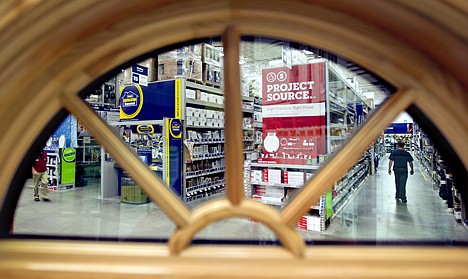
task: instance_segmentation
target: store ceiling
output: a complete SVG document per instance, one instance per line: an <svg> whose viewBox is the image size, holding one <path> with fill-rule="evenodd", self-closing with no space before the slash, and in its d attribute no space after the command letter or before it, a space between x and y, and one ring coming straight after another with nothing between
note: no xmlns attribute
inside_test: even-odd
<svg viewBox="0 0 468 279"><path fill-rule="evenodd" d="M327 51L315 48L305 47L301 45L295 46L297 45L290 44L291 48L300 49L307 49L307 55L310 59L317 58L325 58L340 65L345 70L349 72L351 76L356 76L363 92L374 92L374 103L377 105L381 104L389 95L395 91L395 88L381 78L356 64L346 59L333 54ZM272 61L282 59L282 52L283 42L284 41L260 38L253 38L252 41L243 41L241 45L241 63L256 64L264 66L267 66L269 61Z"/></svg>

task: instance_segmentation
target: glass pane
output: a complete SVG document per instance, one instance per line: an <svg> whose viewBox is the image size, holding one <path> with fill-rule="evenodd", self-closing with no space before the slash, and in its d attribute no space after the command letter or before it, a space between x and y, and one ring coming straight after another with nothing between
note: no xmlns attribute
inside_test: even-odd
<svg viewBox="0 0 468 279"><path fill-rule="evenodd" d="M131 63L129 67L116 71L116 75L85 94L84 99L94 111L113 129L115 133L180 200L193 208L211 199L224 196L225 189L224 128L224 98L222 78L222 48L219 40L207 38L206 43L199 43L152 53L147 60ZM47 204L56 213L40 224L29 224L27 211L30 205L36 205L29 192L33 181L28 180L16 213L14 233L21 234L123 238L145 238L168 239L176 227L156 204L150 202L149 197L133 178L111 154L96 142L83 123L78 123L74 117L70 116L74 121L75 130L65 132L64 137L75 137L75 143L66 147L74 147L76 152L75 173L74 180L64 186L59 177L57 186L49 185L51 202ZM52 146L50 151L58 154L61 149L57 146ZM69 128L70 122L65 120L62 126ZM54 141L60 127L50 139ZM57 160L57 170L63 161ZM90 218L80 218L81 214ZM93 223L84 227L83 223Z"/></svg>
<svg viewBox="0 0 468 279"><path fill-rule="evenodd" d="M402 113L384 132L374 144L369 155L375 159L369 163L371 172L363 181L361 185L355 192L349 201L345 202L327 230L327 237L342 240L370 240L394 242L431 241L449 244L455 242L466 242L468 238L467 231L463 225L465 221L465 212L460 191L460 186L456 181L454 175L455 166L444 159L443 153L438 150L429 136L408 114ZM401 150L407 151L413 159L414 175L411 171L411 165L407 164L406 169L401 163ZM350 179L345 177L335 186L334 195L340 196L343 182ZM397 182L397 178L402 178L404 182ZM388 165L392 159L392 168Z"/></svg>
<svg viewBox="0 0 468 279"><path fill-rule="evenodd" d="M266 38L244 37L240 47L242 116L244 167L244 192L246 197L281 210L346 142L395 89L377 76L346 59L323 50L295 43ZM223 46L218 39L209 39L204 42L148 54L149 59L115 71L116 75L105 81L84 98L91 108L106 121L116 134L179 199L192 209L208 201L225 196L225 168L224 145L226 137L224 126ZM459 189L461 183L455 181L454 163L447 161L421 126L407 114L402 113L360 157L341 178L336 181L297 223L297 231L308 241L327 240L406 241L440 241L445 243L468 241L468 235L463 225L467 218ZM44 203L38 190L39 202L34 201L33 179L27 180L16 211L13 233L42 235L129 239L135 238L168 240L177 227L139 186L128 172L98 143L83 124L69 115L44 145L49 203ZM276 237L266 226L252 219L232 218L214 223L201 231L194 239L275 241ZM413 158L414 174L408 176L404 195L396 191L395 172L388 173L389 156L401 139L406 143L403 147ZM74 153L76 161L68 162Z"/></svg>
<svg viewBox="0 0 468 279"><path fill-rule="evenodd" d="M40 235L52 235L58 237L80 237L121 239L132 238L148 238L167 239L174 230L175 226L156 204L150 202L148 195L135 183L131 177L105 150L93 137L84 126L72 116L68 116L50 138L44 148L46 169L43 176L49 181L43 183L38 176L38 189L36 193L34 187L36 178L28 179L22 192L15 215L13 233L17 234ZM151 168L157 177L161 178L162 174L161 167L157 166L159 157L151 154L145 156L138 154L145 163L156 163ZM141 142L144 137L122 127L115 132L122 132L123 138L128 137L128 142ZM158 134L156 130L151 135L155 142ZM147 141L141 145L158 145L151 142ZM110 117L111 111L100 115Z"/></svg>
<svg viewBox="0 0 468 279"><path fill-rule="evenodd" d="M356 133L358 129L395 89L377 76L346 59L323 50L290 42L265 38L245 37L241 45L241 67L244 104L253 98L253 131L256 152L245 158L245 192L248 197L281 210L331 157L336 152ZM460 216L464 209L453 209L437 196L453 196L432 191L438 182L434 180L434 167L426 174L423 167L431 157L419 155L414 149L415 143L422 135L412 127L419 125L407 114L403 112L381 135L375 143L369 143L369 148L352 166L344 176L334 182L334 187L323 195L297 223L298 232L307 240L336 240L401 241L408 240L441 241L467 241L468 235L464 227L457 223L465 218ZM395 200L396 190L394 173L388 174L389 157L399 140L405 140L405 148L414 158L414 175L408 178L406 196ZM455 190L454 200L459 201L462 196ZM422 137L431 142L425 133ZM457 188L448 185L446 189ZM431 214L426 214L430 207Z"/></svg>

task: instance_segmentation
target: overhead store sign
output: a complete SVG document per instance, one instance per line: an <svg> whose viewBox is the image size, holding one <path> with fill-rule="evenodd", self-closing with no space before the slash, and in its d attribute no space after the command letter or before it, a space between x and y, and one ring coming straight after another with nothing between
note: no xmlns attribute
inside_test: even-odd
<svg viewBox="0 0 468 279"><path fill-rule="evenodd" d="M325 71L325 63L313 63L315 64L300 65L268 69L264 69L262 73L262 99L263 103L262 112L262 121L263 154L259 161L267 163L304 164L316 159L318 154L326 154L326 112Z"/></svg>
<svg viewBox="0 0 468 279"><path fill-rule="evenodd" d="M125 86L127 87L122 88L120 100L120 119L131 119L136 117L140 112L143 106L144 97L142 88L138 85Z"/></svg>
<svg viewBox="0 0 468 279"><path fill-rule="evenodd" d="M182 118L182 85L181 80L177 79L178 80L169 80L149 83L147 87L143 87L137 84L126 86L121 89L120 106L120 120L131 121L156 120L161 120L166 117L175 118Z"/></svg>
<svg viewBox="0 0 468 279"><path fill-rule="evenodd" d="M132 68L132 82L143 86L148 86L148 68L143 66L137 65L133 65Z"/></svg>

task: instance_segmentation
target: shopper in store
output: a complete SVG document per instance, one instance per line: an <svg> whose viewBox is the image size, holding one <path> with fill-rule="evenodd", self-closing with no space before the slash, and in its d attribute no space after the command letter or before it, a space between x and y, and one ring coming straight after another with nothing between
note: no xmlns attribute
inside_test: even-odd
<svg viewBox="0 0 468 279"><path fill-rule="evenodd" d="M43 201L50 201L48 197L48 180L46 162L47 154L45 151L41 151L33 166L32 165L33 183L34 197L34 201L40 201L39 196L39 183L43 184L42 185L42 193L41 193Z"/></svg>
<svg viewBox="0 0 468 279"><path fill-rule="evenodd" d="M397 148L390 154L388 172L390 176L392 173L392 165L394 170L396 189L396 193L395 197L398 201L399 198L403 203L407 203L406 190L406 184L408 176L408 164L410 167L410 174L413 175L414 173L413 162L413 158L410 153L404 150L405 142L400 140L397 144Z"/></svg>

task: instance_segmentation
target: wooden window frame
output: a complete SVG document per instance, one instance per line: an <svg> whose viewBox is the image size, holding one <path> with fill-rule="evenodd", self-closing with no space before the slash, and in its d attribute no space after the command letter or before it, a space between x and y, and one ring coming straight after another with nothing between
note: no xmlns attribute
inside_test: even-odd
<svg viewBox="0 0 468 279"><path fill-rule="evenodd" d="M428 4L417 4L413 1L292 1L176 1L169 3L162 1L18 1L2 6L0 42L3 48L0 64L3 70L0 74L0 123L4 134L0 136L0 196L2 200L2 220L11 216L17 201L8 198L14 196L18 169L27 165L27 152L55 116L65 109L81 119L100 142L119 160L125 158L124 167L139 180L140 184L177 225L178 229L168 245L94 243L75 241L41 241L4 238L0 240L0 275L4 278L22 278L31 276L53 278L92 276L102 278L140 278L145 277L198 278L252 278L266 276L270 278L301 278L315 276L340 277L465 277L468 273L468 252L466 248L420 247L306 247L292 230L292 225L316 196L330 187L334 177L340 177L383 128L401 111L414 106L431 120L453 149L466 172L468 164L468 126L465 115L468 108L466 70L467 36L461 26L467 26L467 6L459 1L433 1ZM215 201L192 213L177 201L143 166L123 145L76 94L96 78L135 56L155 48L202 37L214 36L222 34L227 52L225 66L229 88L226 94L226 103L235 104L239 102L238 49L241 34L282 38L324 48L350 58L375 72L396 86L398 91L333 158L283 211L278 213L243 199L238 176L241 166L235 161L227 167L228 194L226 199ZM253 216L262 220L276 232L284 247L245 247L241 246L187 247L195 232L213 220L235 216ZM236 143L240 106L226 106L233 113L226 120L226 130L234 141L225 143L227 156L234 159L240 155Z"/></svg>

